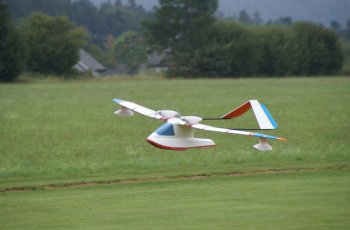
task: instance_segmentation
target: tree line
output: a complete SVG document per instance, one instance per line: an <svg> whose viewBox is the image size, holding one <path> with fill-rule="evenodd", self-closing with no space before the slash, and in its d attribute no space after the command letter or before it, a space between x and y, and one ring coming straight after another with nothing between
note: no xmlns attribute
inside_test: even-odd
<svg viewBox="0 0 350 230"><path fill-rule="evenodd" d="M193 77L200 76L226 77L245 76L273 76L296 75L308 75L306 76L333 74L339 71L342 66L344 58L339 40L334 32L319 25L306 22L297 22L284 25L277 23L256 26L253 22L260 22L259 15L255 15L255 20L251 20L249 16L244 12L240 14L239 21L219 19L214 16L218 5L218 0L191 1L187 0L159 0L159 8L155 11L154 18L146 24L146 35L149 43L160 50L171 49L171 53L168 58L168 62L170 69L169 74L175 76Z"/></svg>
<svg viewBox="0 0 350 230"><path fill-rule="evenodd" d="M60 75L66 74L71 72L73 66L77 63L78 57L78 49L86 43L87 39L87 32L85 28L81 27L76 27L68 18L61 16L53 17L40 13L36 13L32 14L22 21L15 27L11 21L11 17L6 5L0 0L0 38L1 42L0 49L0 79L4 81L13 81L24 69L31 72L35 72L43 74L50 74L52 73Z"/></svg>
<svg viewBox="0 0 350 230"><path fill-rule="evenodd" d="M9 81L15 79L24 67L28 71L44 73L67 74L78 59L78 49L84 47L106 65L111 66L122 63L133 69L146 60L147 52L167 50L165 64L169 69L168 74L172 76L195 77L200 76L223 77L250 76L321 75L337 73L341 67L344 59L337 32L334 28L327 29L320 25L304 22L293 22L289 17L283 17L273 22L264 23L257 11L252 17L243 10L238 16L224 17L217 12L218 0L159 0L159 6L152 11L146 11L133 0L129 0L125 5L121 0L110 1L96 7L88 0L25 0L0 0L0 40L0 78Z"/></svg>
<svg viewBox="0 0 350 230"><path fill-rule="evenodd" d="M146 45L140 31L142 27L141 22L149 17L150 13L145 11L141 6L136 4L134 0L130 0L124 5L121 0L104 3L98 7L94 5L88 0L73 1L69 0L0 0L0 32L0 37L3 41L0 47L0 76L3 81L12 81L24 70L35 73L64 75L72 72L72 67L78 62L78 48L85 48L105 64L110 67L123 62L134 70L137 62L145 61L147 54ZM120 49L129 44L129 52L138 54L131 55Z"/></svg>
<svg viewBox="0 0 350 230"><path fill-rule="evenodd" d="M106 34L116 37L129 30L140 32L142 28L141 21L151 17L151 12L146 11L142 6L136 4L135 0L128 0L124 4L122 0L107 1L98 6L94 5L90 0L77 0L75 1L69 0L3 0L8 7L14 20L17 20L28 16L35 12L40 12L52 16L66 16L76 25L86 27L91 35L92 42L103 46Z"/></svg>

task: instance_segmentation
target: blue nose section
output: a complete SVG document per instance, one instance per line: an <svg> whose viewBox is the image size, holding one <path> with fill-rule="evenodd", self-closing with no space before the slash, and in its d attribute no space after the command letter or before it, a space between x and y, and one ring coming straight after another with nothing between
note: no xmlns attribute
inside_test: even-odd
<svg viewBox="0 0 350 230"><path fill-rule="evenodd" d="M158 135L167 136L175 136L175 134L173 124L167 123L164 124L155 131Z"/></svg>

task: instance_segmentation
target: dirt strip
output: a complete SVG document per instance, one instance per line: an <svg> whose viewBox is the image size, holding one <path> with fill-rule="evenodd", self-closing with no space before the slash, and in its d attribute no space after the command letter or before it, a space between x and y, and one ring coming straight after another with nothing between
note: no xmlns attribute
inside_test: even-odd
<svg viewBox="0 0 350 230"><path fill-rule="evenodd" d="M174 180L195 180L211 178L218 177L231 177L250 176L270 174L282 174L302 172L313 172L318 171L321 169L309 168L299 168L295 169L269 169L261 170L246 172L240 172L218 173L206 174L188 175L168 176L152 178L140 178L128 179L99 181L76 182L39 185L28 186L12 187L1 189L0 192L24 192L40 190L53 190L69 188L73 188L90 187L103 185L126 184L137 183L158 182ZM331 169L343 169L343 167L337 167Z"/></svg>

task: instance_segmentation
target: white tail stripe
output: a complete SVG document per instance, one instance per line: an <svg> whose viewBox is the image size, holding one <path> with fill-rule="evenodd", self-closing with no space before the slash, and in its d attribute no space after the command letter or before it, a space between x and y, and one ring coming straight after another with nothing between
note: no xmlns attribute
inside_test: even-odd
<svg viewBox="0 0 350 230"><path fill-rule="evenodd" d="M269 118L263 109L260 104L257 100L250 100L251 105L254 112L254 114L258 122L260 128L263 129L275 129L275 128L271 122Z"/></svg>

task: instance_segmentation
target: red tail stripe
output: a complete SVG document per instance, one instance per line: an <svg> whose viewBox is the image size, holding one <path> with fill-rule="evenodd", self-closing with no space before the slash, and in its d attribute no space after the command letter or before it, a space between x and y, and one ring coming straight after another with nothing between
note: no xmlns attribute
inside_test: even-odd
<svg viewBox="0 0 350 230"><path fill-rule="evenodd" d="M231 118L240 116L246 112L251 108L251 104L249 101L239 107L230 112L222 117L224 119L229 119Z"/></svg>

